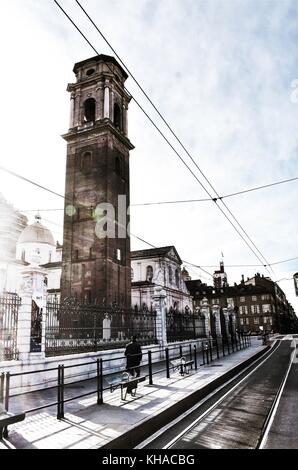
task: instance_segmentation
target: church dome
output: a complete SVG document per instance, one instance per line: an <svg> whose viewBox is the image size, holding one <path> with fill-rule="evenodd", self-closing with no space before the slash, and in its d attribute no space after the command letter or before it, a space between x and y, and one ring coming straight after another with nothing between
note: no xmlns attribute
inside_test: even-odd
<svg viewBox="0 0 298 470"><path fill-rule="evenodd" d="M55 246L55 242L52 234L50 230L41 224L39 216L36 216L36 222L26 227L21 234L18 240L18 244L29 243L47 244L50 245Z"/></svg>

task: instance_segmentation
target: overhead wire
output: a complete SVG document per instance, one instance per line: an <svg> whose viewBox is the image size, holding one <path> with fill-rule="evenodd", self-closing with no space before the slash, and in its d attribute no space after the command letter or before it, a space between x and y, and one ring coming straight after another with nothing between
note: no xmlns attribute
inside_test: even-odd
<svg viewBox="0 0 298 470"><path fill-rule="evenodd" d="M152 105L176 139L182 147L217 196L214 199L207 189L173 146L164 134L155 123L136 99L125 87L124 88L131 96L134 101L146 116L152 124L176 154L180 160L187 168L201 186L213 201L224 216L252 252L263 265L270 275L268 268L270 266L271 271L275 274L270 264L247 233L246 231L225 203L221 201L224 206L234 220L257 251L259 254L253 249L235 225L229 218L223 209L217 203L220 196L195 161L192 156L160 113L150 99L149 99ZM62 7L57 0L54 0L55 3L86 41L98 56L99 53L86 36ZM147 95L137 81L132 77L145 95L147 98ZM89 16L81 6L80 6L87 16ZM258 256L260 255L263 259L263 260ZM93 20L90 21L94 24ZM105 64L110 68L107 63Z"/></svg>

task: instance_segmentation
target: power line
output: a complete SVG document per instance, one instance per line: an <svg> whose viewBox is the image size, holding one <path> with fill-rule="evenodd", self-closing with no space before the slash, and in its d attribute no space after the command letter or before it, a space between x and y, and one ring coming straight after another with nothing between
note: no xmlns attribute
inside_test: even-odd
<svg viewBox="0 0 298 470"><path fill-rule="evenodd" d="M42 185L38 184L31 180L22 176L17 173L11 171L4 167L0 166L0 170L10 174L15 177L20 179L28 183L38 187L50 193L60 197L66 200L65 196L60 195L62 194L57 193ZM153 245L142 238L138 236L131 233L130 234L130 235L146 244L151 247L154 248L158 248L154 245ZM199 265L196 265L192 263L182 260L183 262L191 265L201 270L207 274L212 277L212 274L205 270L206 269L201 269ZM47 219L43 219L53 224L62 227L62 225L58 225L58 224ZM123 227L123 225L116 221L115 222L116 224Z"/></svg>
<svg viewBox="0 0 298 470"><path fill-rule="evenodd" d="M231 197L247 193L270 187L293 181L298 180L298 176L293 178L276 182L260 186L247 189L221 196L217 198L209 198L195 199L179 200L165 201L161 201L142 203L131 204L131 206L142 206L159 205L183 203L204 202L213 201L216 199L220 200Z"/></svg>
<svg viewBox="0 0 298 470"><path fill-rule="evenodd" d="M222 199L239 195L258 190L293 181L298 180L298 177L293 178L276 182L240 191L221 196L218 198L212 198L192 199L182 200L160 201L131 204L131 207L144 206L158 205L175 204L185 203L202 202L210 202L215 200L213 199L218 199L222 200ZM26 209L20 211L22 212L46 212L63 211L63 208L54 208L52 209ZM271 265L274 263L270 263Z"/></svg>
<svg viewBox="0 0 298 470"><path fill-rule="evenodd" d="M154 108L158 113L178 142L182 147L211 188L216 194L218 198L212 198L212 196L188 165L151 118L148 114L138 102L124 86L125 91L129 93L134 101L146 116L152 124L172 149L181 161L195 178L209 196L213 200L217 207L252 252L263 265L270 275L267 265L274 272L269 263L242 226L225 203L221 201L224 206L229 213L243 232L250 242L265 261L266 264L261 260L259 256L249 244L242 234L237 228L224 211L217 203L219 195L208 179L197 164L191 155L180 140L150 99L149 99ZM73 25L86 41L98 56L99 54L95 48L80 29L61 6L57 0L53 0L56 4ZM111 70L111 69L107 63L104 64ZM140 86L141 91L148 97ZM132 77L136 82L139 87L138 82ZM90 21L94 24L92 20ZM128 70L126 66L126 70Z"/></svg>

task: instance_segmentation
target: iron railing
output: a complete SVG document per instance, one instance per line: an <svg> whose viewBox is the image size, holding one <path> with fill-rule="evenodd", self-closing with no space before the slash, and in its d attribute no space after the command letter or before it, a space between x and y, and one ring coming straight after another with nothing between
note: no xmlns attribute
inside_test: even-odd
<svg viewBox="0 0 298 470"><path fill-rule="evenodd" d="M11 293L3 293L0 297L0 361L9 360L13 360L18 359L17 344L17 336L18 314L19 308L21 304L21 298L17 294Z"/></svg>
<svg viewBox="0 0 298 470"><path fill-rule="evenodd" d="M190 312L188 313L182 313L171 309L166 312L166 320L167 340L171 342L201 338L206 336L205 325L205 321L204 316Z"/></svg>
<svg viewBox="0 0 298 470"><path fill-rule="evenodd" d="M130 338L134 335L138 335L138 342L143 345L156 343L156 312L152 310L142 310L122 309L115 307L102 307L98 305L92 304L81 303L74 300L67 300L62 303L54 302L47 303L46 316L45 351L47 356L85 352L95 352L100 350L120 348L125 346Z"/></svg>

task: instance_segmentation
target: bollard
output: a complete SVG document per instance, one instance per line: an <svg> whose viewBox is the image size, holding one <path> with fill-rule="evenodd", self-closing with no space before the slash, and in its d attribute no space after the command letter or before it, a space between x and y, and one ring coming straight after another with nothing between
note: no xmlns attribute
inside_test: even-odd
<svg viewBox="0 0 298 470"><path fill-rule="evenodd" d="M170 378L170 374L169 359L169 352L168 348L165 349L166 361L166 368L167 378Z"/></svg>
<svg viewBox="0 0 298 470"><path fill-rule="evenodd" d="M148 359L149 375L149 385L153 385L153 381L152 366L152 353L150 349L148 352Z"/></svg>
<svg viewBox="0 0 298 470"><path fill-rule="evenodd" d="M197 361L197 348L195 344L194 346L194 358L195 370L199 369L198 368Z"/></svg>
<svg viewBox="0 0 298 470"><path fill-rule="evenodd" d="M103 360L101 359L97 359L97 404L101 405L102 403L103 405Z"/></svg>
<svg viewBox="0 0 298 470"><path fill-rule="evenodd" d="M10 386L10 372L7 372L6 375L6 379L5 396L5 410L7 411L9 410Z"/></svg>

